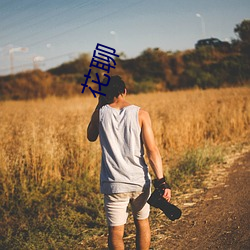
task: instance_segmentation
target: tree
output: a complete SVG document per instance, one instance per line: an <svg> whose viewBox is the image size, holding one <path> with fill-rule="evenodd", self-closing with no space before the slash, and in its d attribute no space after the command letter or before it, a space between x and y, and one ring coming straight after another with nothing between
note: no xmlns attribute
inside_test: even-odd
<svg viewBox="0 0 250 250"><path fill-rule="evenodd" d="M234 30L235 33L237 33L240 40L240 44L242 53L247 56L249 57L250 53L250 20L244 20L240 23L242 24L237 24Z"/></svg>
<svg viewBox="0 0 250 250"><path fill-rule="evenodd" d="M234 28L235 33L238 33L238 35L242 42L246 42L250 43L250 20L244 20L240 23L242 24L237 24L235 30Z"/></svg>
<svg viewBox="0 0 250 250"><path fill-rule="evenodd" d="M87 73L89 68L89 63L90 65L91 58L89 54L83 53L76 59L72 61L64 63L61 65L55 68L49 69L51 70L47 71L54 75L74 74L80 74Z"/></svg>

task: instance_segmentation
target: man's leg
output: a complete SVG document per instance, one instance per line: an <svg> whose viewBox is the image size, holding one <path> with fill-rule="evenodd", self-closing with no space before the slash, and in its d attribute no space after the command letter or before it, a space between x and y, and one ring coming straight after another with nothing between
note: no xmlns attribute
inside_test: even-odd
<svg viewBox="0 0 250 250"><path fill-rule="evenodd" d="M148 250L150 246L151 236L150 227L148 218L141 220L135 219L136 231L136 249L139 250Z"/></svg>
<svg viewBox="0 0 250 250"><path fill-rule="evenodd" d="M149 221L148 219L150 211L150 206L147 202L148 199L150 195L150 188L149 186L147 190L146 188L143 192L138 192L134 193L133 197L130 202L131 202L132 210L134 218L134 220L136 228L136 245L138 250L148 250L150 246L151 236Z"/></svg>
<svg viewBox="0 0 250 250"><path fill-rule="evenodd" d="M109 249L119 249L123 250L124 248L123 238L124 234L124 230L128 215L128 213L127 208L129 203L130 197L130 193L119 193L121 194L116 194L104 195L104 204L109 231L109 235L108 240Z"/></svg>
<svg viewBox="0 0 250 250"><path fill-rule="evenodd" d="M124 232L124 225L120 225L122 226L109 226L109 234L108 241L109 249L112 250L124 250L124 244L123 240Z"/></svg>

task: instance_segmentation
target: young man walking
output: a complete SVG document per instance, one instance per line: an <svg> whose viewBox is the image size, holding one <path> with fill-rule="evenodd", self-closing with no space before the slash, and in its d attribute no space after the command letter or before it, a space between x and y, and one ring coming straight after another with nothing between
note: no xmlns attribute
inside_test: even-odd
<svg viewBox="0 0 250 250"><path fill-rule="evenodd" d="M91 118L87 131L87 137L89 141L95 141L99 134L102 151L101 173L100 177L101 193L104 193L104 203L106 216L109 229L109 236L108 243L110 249L124 249L124 244L123 240L124 230L128 215L127 210L128 205L131 204L136 230L136 243L137 249L144 250L149 249L151 236L150 230L149 219L148 221L150 207L147 201L150 195L150 185L151 181L147 166L144 159L144 146L145 146L149 162L156 176L155 185L161 186L164 191L163 197L170 202L171 194L171 190L165 185L165 179L163 173L161 156L155 142L149 114L137 106L128 103L125 99L127 91L124 83L120 76L111 76L108 86L101 89L106 95L106 97L100 96L98 104ZM102 83L107 84L107 77Z"/></svg>

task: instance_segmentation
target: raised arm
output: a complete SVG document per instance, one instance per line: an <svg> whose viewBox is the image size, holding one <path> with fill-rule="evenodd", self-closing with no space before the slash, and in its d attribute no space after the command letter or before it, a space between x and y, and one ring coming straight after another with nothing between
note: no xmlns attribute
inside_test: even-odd
<svg viewBox="0 0 250 250"><path fill-rule="evenodd" d="M94 112L93 113L89 124L87 130L87 137L89 141L94 142L98 138L99 132L99 109L103 106L107 104L107 102L106 97L100 95L98 99L98 103L96 107Z"/></svg>
<svg viewBox="0 0 250 250"><path fill-rule="evenodd" d="M96 109L93 113L89 124L87 130L87 136L88 140L92 142L96 141L97 137L98 139L99 131L99 109Z"/></svg>

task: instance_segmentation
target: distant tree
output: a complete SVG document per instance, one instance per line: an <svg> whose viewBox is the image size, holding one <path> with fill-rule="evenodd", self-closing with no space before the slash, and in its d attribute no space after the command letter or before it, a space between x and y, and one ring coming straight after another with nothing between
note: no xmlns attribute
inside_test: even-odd
<svg viewBox="0 0 250 250"><path fill-rule="evenodd" d="M240 40L241 45L241 49L244 54L245 55L249 57L250 55L250 20L244 20L240 23L242 24L237 24L234 30L235 33L237 33Z"/></svg>
<svg viewBox="0 0 250 250"><path fill-rule="evenodd" d="M250 43L250 20L244 20L240 23L242 24L237 24L235 29L234 30L234 31L239 34L238 35L241 40L241 41Z"/></svg>
<svg viewBox="0 0 250 250"><path fill-rule="evenodd" d="M141 55L133 59L123 60L122 59L121 64L124 69L132 74L134 79L136 82L149 81L154 81L156 82L165 79L163 58L162 56L166 53L159 51L161 50L151 49L149 48L142 52Z"/></svg>
<svg viewBox="0 0 250 250"><path fill-rule="evenodd" d="M78 58L73 61L65 63L55 68L50 69L49 72L54 75L74 74L80 74L87 73L89 68L89 66L91 59L90 55L83 53L85 54L81 54Z"/></svg>

